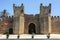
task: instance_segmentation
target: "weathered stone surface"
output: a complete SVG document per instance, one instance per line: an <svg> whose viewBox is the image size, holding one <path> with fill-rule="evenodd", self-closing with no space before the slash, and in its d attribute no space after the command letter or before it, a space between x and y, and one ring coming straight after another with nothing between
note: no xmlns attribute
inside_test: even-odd
<svg viewBox="0 0 60 40"><path fill-rule="evenodd" d="M8 25L5 27L2 26L2 22L3 23L0 19L0 33L5 33L9 32L9 29L12 28L13 30L13 34L19 34L17 35L24 34L30 34L29 32L31 32L31 34L47 34L50 33L48 34L53 33L55 33L60 34L60 17L58 16L56 17L57 16L52 17L54 16L51 16L51 4L47 5L49 6L43 6L41 3L40 8L40 13L35 15L32 14L30 15L24 13L24 5L18 6L17 7L14 3L13 8L14 12L14 16L12 17L6 17L5 16L6 20L4 20L8 22ZM29 24L32 24L32 27L30 27L31 25Z"/></svg>
<svg viewBox="0 0 60 40"><path fill-rule="evenodd" d="M21 13L21 10L24 10L24 6L20 6L20 7L18 7L16 6L14 7L14 15L15 15L15 17L17 17L18 16L18 19L17 20L19 19L19 21L15 23L19 24L19 27L18 26L15 26L16 28L18 30L17 28L19 28L19 30L18 33L17 33L17 31L15 31L17 34L19 33L19 34L29 34L29 30L30 28L29 27L31 23L35 25L35 32L36 32L36 34L48 34L48 33L59 33L60 29L59 29L60 27L59 27L60 25L59 24L60 24L60 21L59 20L60 20L59 16L58 17L51 17L50 13L51 14L51 4L49 4L49 6L43 6L43 5L40 6L40 14L33 15L33 14L29 15L28 14L24 14L24 11ZM33 25L31 29L32 31ZM19 17L20 17L20 20ZM17 14L17 13L19 13ZM21 20L23 20L21 21ZM21 27L21 26L23 26ZM16 8L15 7L16 7ZM16 19L16 18L15 18ZM20 24L21 23L21 24Z"/></svg>

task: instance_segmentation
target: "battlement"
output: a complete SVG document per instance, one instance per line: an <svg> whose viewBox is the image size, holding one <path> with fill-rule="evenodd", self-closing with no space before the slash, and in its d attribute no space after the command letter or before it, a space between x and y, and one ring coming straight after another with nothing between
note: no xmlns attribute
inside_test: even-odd
<svg viewBox="0 0 60 40"><path fill-rule="evenodd" d="M40 15L38 14L34 14L36 15L30 14L25 14L25 16L31 17L35 17Z"/></svg>
<svg viewBox="0 0 60 40"><path fill-rule="evenodd" d="M60 19L60 16L51 16L52 19Z"/></svg>
<svg viewBox="0 0 60 40"><path fill-rule="evenodd" d="M47 6L42 5L42 2L40 5L40 15L43 15L43 13L46 14L50 14L51 12L51 3Z"/></svg>
<svg viewBox="0 0 60 40"><path fill-rule="evenodd" d="M19 15L23 13L24 14L24 6L22 2L21 6L17 6L15 4L13 4L14 15L16 16L16 14ZM18 13L18 14L17 13Z"/></svg>
<svg viewBox="0 0 60 40"><path fill-rule="evenodd" d="M45 7L49 7L50 6L51 8L51 3L47 6L43 6L42 2L40 5L40 6Z"/></svg>
<svg viewBox="0 0 60 40"><path fill-rule="evenodd" d="M13 7L17 8L21 8L23 6L23 2L21 5L22 6L17 6L14 4L13 3Z"/></svg>

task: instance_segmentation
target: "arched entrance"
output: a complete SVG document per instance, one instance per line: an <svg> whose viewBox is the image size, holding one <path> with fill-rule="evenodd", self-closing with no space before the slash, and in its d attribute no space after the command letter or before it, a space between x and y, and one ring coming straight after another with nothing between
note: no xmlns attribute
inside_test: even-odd
<svg viewBox="0 0 60 40"><path fill-rule="evenodd" d="M36 35L35 24L31 23L29 26L28 34L29 33L30 34L35 33Z"/></svg>
<svg viewBox="0 0 60 40"><path fill-rule="evenodd" d="M13 34L13 28L9 28L9 34Z"/></svg>

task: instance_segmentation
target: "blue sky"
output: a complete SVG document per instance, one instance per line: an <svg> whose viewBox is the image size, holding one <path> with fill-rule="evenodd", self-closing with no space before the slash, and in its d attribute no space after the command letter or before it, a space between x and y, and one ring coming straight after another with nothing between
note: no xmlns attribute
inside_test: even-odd
<svg viewBox="0 0 60 40"><path fill-rule="evenodd" d="M6 11L10 13L10 15L13 15L14 14L13 9L13 4L16 4L16 6L21 6L22 2L24 5L24 12L27 14L38 14L40 11L40 4L41 2L44 6L48 6L50 2L52 4L51 9L51 15L56 16L60 16L60 0L0 0L0 12L4 10L4 9L8 10Z"/></svg>

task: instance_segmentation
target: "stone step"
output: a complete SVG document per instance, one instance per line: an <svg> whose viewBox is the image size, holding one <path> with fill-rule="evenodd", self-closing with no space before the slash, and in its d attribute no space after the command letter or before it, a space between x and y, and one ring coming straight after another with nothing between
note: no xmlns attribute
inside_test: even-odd
<svg viewBox="0 0 60 40"><path fill-rule="evenodd" d="M19 38L18 37L18 35L9 35L8 39L42 39L48 39L48 38L47 35L35 35L25 34L21 34L23 35L19 35ZM49 39L60 39L60 34L50 34L50 38ZM7 35L0 34L0 39L7 39Z"/></svg>

